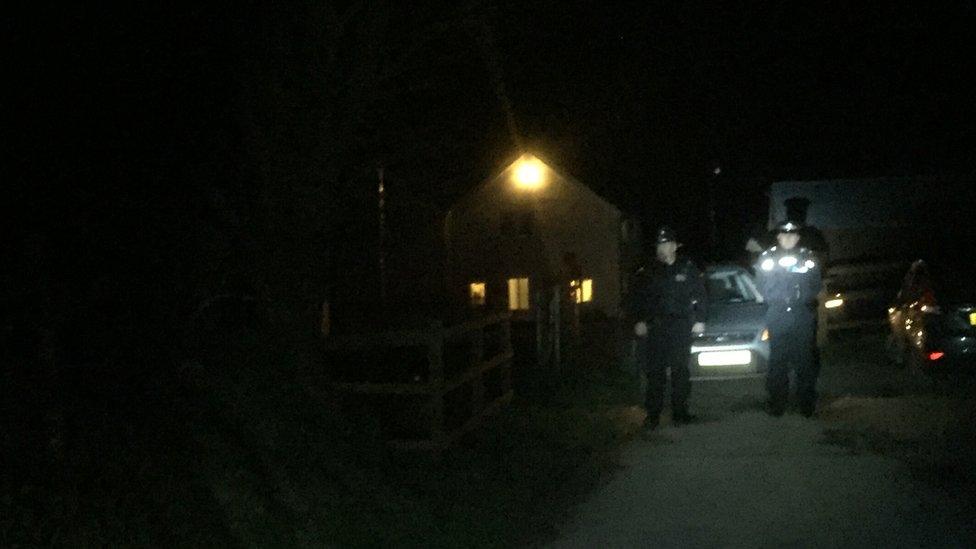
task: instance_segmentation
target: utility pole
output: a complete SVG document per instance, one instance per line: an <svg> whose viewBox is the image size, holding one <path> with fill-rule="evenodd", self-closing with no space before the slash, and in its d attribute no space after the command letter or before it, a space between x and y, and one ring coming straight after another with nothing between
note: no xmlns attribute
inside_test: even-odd
<svg viewBox="0 0 976 549"><path fill-rule="evenodd" d="M523 144L516 121L511 101L506 91L504 77L499 53L494 40L494 34L490 25L482 19L477 39L484 58L494 92L495 97L499 102L506 116L506 121L510 136L517 151L521 154L524 150Z"/></svg>
<svg viewBox="0 0 976 549"><path fill-rule="evenodd" d="M718 189L718 179L721 173L721 167L716 165L712 171L712 177L709 179L710 183L707 187L708 202L709 236L709 251L714 260L717 249L717 230L716 221L715 200L714 196Z"/></svg>
<svg viewBox="0 0 976 549"><path fill-rule="evenodd" d="M386 218L385 205L386 201L384 175L384 168L381 166L377 168L378 181L378 259L380 301L385 306L387 302L387 283L386 260Z"/></svg>

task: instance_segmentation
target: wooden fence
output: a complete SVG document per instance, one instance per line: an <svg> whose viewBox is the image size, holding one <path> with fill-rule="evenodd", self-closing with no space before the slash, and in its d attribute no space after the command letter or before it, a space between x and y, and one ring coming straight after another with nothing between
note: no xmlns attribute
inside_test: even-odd
<svg viewBox="0 0 976 549"><path fill-rule="evenodd" d="M346 395L361 413L375 414L384 434L393 446L406 449L442 450L512 399L511 368L513 354L510 335L509 313L499 313L452 326L433 321L427 328L377 333L328 337L325 343L326 362L333 386Z"/></svg>

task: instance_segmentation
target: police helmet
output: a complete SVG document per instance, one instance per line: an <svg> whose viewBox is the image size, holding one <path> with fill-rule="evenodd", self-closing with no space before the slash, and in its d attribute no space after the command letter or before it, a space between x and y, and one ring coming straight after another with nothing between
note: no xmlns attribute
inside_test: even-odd
<svg viewBox="0 0 976 549"><path fill-rule="evenodd" d="M794 221L787 220L780 223L776 226L776 232L779 234L788 234L799 233L802 228L802 225Z"/></svg>
<svg viewBox="0 0 976 549"><path fill-rule="evenodd" d="M677 242L677 237L673 230L666 226L661 226L657 231L655 235L655 243L658 244L670 242Z"/></svg>

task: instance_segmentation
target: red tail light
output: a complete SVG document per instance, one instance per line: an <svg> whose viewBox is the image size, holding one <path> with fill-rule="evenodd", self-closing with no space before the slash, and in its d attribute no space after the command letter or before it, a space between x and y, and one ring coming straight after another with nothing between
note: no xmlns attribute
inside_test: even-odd
<svg viewBox="0 0 976 549"><path fill-rule="evenodd" d="M928 359L931 361L935 361L941 359L944 355L946 353L939 351L933 351L928 354Z"/></svg>

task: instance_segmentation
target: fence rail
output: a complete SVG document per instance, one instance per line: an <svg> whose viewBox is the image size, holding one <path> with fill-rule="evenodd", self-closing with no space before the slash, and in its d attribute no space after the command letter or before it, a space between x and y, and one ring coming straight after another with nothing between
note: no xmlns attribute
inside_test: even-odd
<svg viewBox="0 0 976 549"><path fill-rule="evenodd" d="M381 426L393 447L441 451L450 445L461 435L474 428L486 417L495 413L512 398L511 367L513 354L510 332L510 314L498 313L451 326L436 322L423 329L417 329L330 337L325 340L324 351L332 385L351 400L356 400L380 418Z"/></svg>

